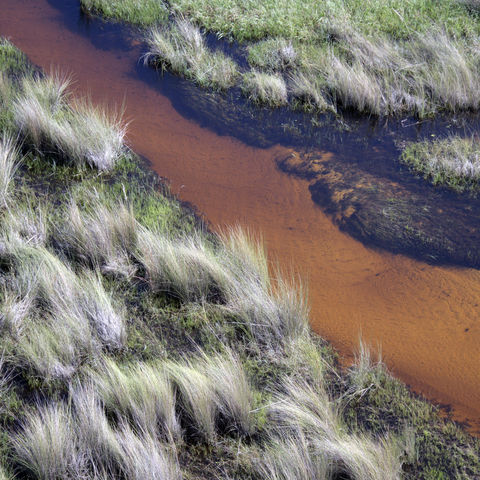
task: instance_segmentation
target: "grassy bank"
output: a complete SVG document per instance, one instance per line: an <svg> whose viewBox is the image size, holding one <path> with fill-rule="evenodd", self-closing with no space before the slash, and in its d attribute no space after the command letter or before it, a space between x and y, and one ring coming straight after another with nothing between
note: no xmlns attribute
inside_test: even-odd
<svg viewBox="0 0 480 480"><path fill-rule="evenodd" d="M401 155L401 162L408 166L412 171L437 186L444 186L459 193L467 192L473 194L479 191L480 169L480 150L477 138L463 138L454 136L441 140L417 142L408 144Z"/></svg>
<svg viewBox="0 0 480 480"><path fill-rule="evenodd" d="M413 115L424 117L443 111L452 113L479 109L480 87L478 72L480 61L478 50L480 26L477 2L454 0L377 1L335 0L329 2L305 1L280 1L172 0L156 3L156 11L148 1L143 4L129 0L80 0L84 10L106 17L139 24L151 31L145 36L150 49L150 62L193 80L203 87L219 88L217 78L221 78L227 61L230 71L238 71L222 88L237 86L256 103L272 106L287 105L316 112L350 110L373 115ZM205 46L203 38L205 32L239 43L239 47L231 48L228 57L214 48ZM199 68L198 45L207 59L218 57L218 61L209 64L210 79L205 79L205 68Z"/></svg>
<svg viewBox="0 0 480 480"><path fill-rule="evenodd" d="M0 365L0 478L39 479L187 479L191 478L284 479L410 479L472 478L480 474L479 444L452 423L440 419L434 407L413 396L362 348L355 365L345 372L337 369L333 349L309 330L307 300L297 281L287 281L279 274L269 276L269 264L261 244L250 235L235 228L221 237L208 232L194 216L168 195L168 191L123 143L124 126L119 116L72 98L61 75L45 77L32 71L22 54L5 41L0 43L1 114L0 157L0 346L2 353ZM89 125L96 127L97 136L90 135Z"/></svg>

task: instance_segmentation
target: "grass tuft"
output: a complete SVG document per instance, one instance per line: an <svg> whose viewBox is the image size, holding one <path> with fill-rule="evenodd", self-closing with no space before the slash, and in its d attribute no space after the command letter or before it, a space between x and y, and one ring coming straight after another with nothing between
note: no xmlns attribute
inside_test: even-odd
<svg viewBox="0 0 480 480"><path fill-rule="evenodd" d="M11 138L4 135L0 140L0 206L6 207L11 191L11 185L17 169L19 165L19 153L15 141Z"/></svg>
<svg viewBox="0 0 480 480"><path fill-rule="evenodd" d="M274 74L270 74L257 71L253 71L243 75L242 90L249 99L257 103L264 104L274 107L286 105L288 101L287 88L285 81L281 76Z"/></svg>
<svg viewBox="0 0 480 480"><path fill-rule="evenodd" d="M237 68L235 62L219 51L211 51L207 46L203 35L198 27L185 19L179 18L169 27L156 27L150 30L147 39L149 50L145 57L145 62L157 64L170 69L175 73L195 81L198 85L219 90L227 89L234 85L237 75Z"/></svg>
<svg viewBox="0 0 480 480"><path fill-rule="evenodd" d="M13 106L14 117L18 128L22 131L35 148L46 153L56 152L63 158L80 166L88 165L102 171L112 169L124 151L124 140L126 129L122 122L122 114L118 112L109 112L104 108L97 107L87 100L77 100L69 102L68 90L70 83L69 79L58 74L46 77L27 77L23 79L22 90Z"/></svg>
<svg viewBox="0 0 480 480"><path fill-rule="evenodd" d="M466 192L474 193L478 191L480 186L480 150L478 141L475 137L467 138L453 136L442 140L424 141L408 144L400 157L402 163L406 164L414 173L418 174L435 185L447 187L459 193Z"/></svg>

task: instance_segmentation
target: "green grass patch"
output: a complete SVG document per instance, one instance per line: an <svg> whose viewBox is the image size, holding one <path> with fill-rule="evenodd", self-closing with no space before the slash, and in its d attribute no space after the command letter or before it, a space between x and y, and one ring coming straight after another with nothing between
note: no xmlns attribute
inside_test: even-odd
<svg viewBox="0 0 480 480"><path fill-rule="evenodd" d="M466 192L473 193L478 192L480 185L480 145L477 138L469 138L452 137L439 140L417 142L408 144L400 157L401 161L413 171L434 185L446 187L460 193Z"/></svg>
<svg viewBox="0 0 480 480"><path fill-rule="evenodd" d="M103 16L112 19L140 25L152 25L164 22L168 19L168 9L162 0L80 0L81 6L84 11L89 13Z"/></svg>

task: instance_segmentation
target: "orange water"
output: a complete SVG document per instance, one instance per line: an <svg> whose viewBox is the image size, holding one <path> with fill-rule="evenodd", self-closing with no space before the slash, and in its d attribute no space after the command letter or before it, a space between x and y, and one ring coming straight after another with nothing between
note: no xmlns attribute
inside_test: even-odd
<svg viewBox="0 0 480 480"><path fill-rule="evenodd" d="M48 70L53 65L74 75L77 91L90 93L94 100L119 104L125 100L127 118L132 120L129 132L129 141L133 149L149 158L157 172L170 180L173 192L198 207L214 227L239 223L262 232L271 256L287 267L293 266L308 282L311 307L311 322L314 329L333 343L348 360L360 336L374 346L380 346L385 360L394 373L413 387L435 401L453 405L456 419L469 419L473 430L480 431L480 384L478 380L480 327L478 320L480 306L480 272L471 269L430 266L403 256L370 249L340 232L311 200L306 182L286 175L276 169L274 157L288 151L279 146L264 150L250 147L230 137L219 136L180 116L165 97L138 78L134 71L140 48L134 47L128 51L98 49L87 37L65 27L61 14L45 0L0 0L0 35L6 36L27 53L33 62Z"/></svg>

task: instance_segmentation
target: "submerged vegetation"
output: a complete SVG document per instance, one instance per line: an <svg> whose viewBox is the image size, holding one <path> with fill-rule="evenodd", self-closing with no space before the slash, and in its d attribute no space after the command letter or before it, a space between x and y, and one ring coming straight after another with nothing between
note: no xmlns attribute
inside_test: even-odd
<svg viewBox="0 0 480 480"><path fill-rule="evenodd" d="M477 138L463 138L454 136L446 139L412 143L408 144L402 153L401 161L410 167L412 171L418 174L435 185L445 186L459 193L465 192L476 193L480 187L480 146Z"/></svg>
<svg viewBox="0 0 480 480"><path fill-rule="evenodd" d="M241 86L247 97L270 106L289 104L293 107L317 111L339 111L349 110L376 115L413 115L424 117L442 111L451 112L479 109L480 83L478 78L480 29L477 5L473 2L450 0L377 1L337 0L329 2L305 1L235 1L173 0L157 3L171 15L154 14L148 1L143 10L136 1L118 0L111 5L104 0L80 0L84 10L153 28L146 36L150 49L148 57L177 74L196 81L200 86L219 88L219 78L226 74L227 81L222 87ZM239 46L231 49L231 58L204 43L205 32L239 42ZM206 59L198 66L198 58Z"/></svg>
<svg viewBox="0 0 480 480"><path fill-rule="evenodd" d="M0 218L0 321L1 335L0 388L1 403L0 478L57 479L174 479L191 478L284 479L414 479L471 478L480 475L480 445L451 422L441 419L434 407L415 397L363 349L356 364L346 371L339 370L332 349L309 330L307 302L302 288L272 272L261 244L251 235L236 228L219 237L207 231L195 216L184 209L122 143L125 130L119 119L105 114L106 110L71 99L62 77L45 76L26 67L12 74L9 66L22 55L5 41L0 46L2 89L2 134L0 142L1 191ZM99 134L93 137L85 124L94 125Z"/></svg>

